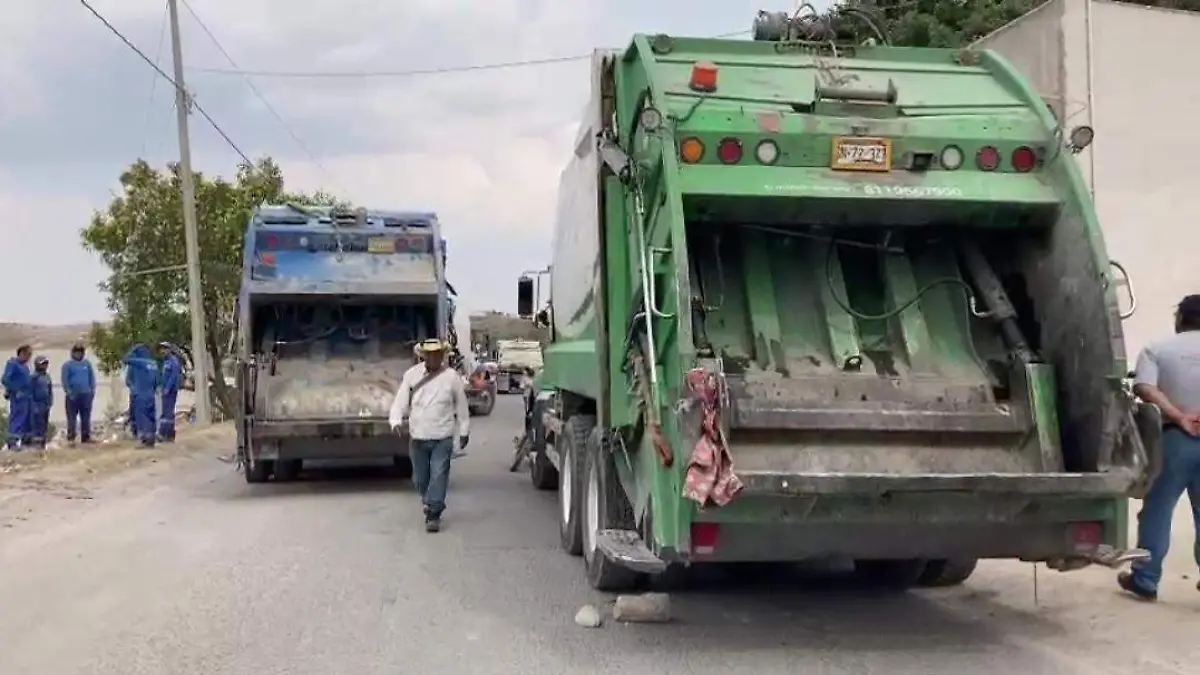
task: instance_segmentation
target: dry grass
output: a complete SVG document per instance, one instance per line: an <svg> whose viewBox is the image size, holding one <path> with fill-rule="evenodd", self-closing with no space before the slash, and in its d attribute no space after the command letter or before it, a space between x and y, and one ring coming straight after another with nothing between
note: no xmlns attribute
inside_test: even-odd
<svg viewBox="0 0 1200 675"><path fill-rule="evenodd" d="M142 466L203 451L218 449L225 453L232 450L234 430L231 424L219 424L201 428L180 428L177 442L169 445L164 444L152 449L141 448L136 442L124 440L82 447L54 449L41 452L0 452L0 487L13 488L34 488L42 484L76 482L108 476Z"/></svg>

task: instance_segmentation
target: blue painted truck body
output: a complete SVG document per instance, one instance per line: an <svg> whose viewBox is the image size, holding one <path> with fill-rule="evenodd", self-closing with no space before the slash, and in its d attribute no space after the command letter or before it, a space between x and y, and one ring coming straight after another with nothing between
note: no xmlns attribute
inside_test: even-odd
<svg viewBox="0 0 1200 675"><path fill-rule="evenodd" d="M398 465L408 468L407 444L390 432L386 418L401 376L414 362L413 345L427 338L453 339L453 292L445 277L445 245L435 213L339 209L288 205L260 207L253 215L246 231L237 321L239 457L251 482L289 477L299 470L304 460L393 458Z"/></svg>

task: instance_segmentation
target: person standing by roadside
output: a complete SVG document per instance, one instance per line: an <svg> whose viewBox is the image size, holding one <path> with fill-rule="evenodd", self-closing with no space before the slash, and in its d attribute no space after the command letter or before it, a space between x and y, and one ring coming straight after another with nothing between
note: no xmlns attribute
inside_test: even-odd
<svg viewBox="0 0 1200 675"><path fill-rule="evenodd" d="M1200 294L1185 296L1178 306L1175 317L1175 335L1150 345L1143 350L1137 361L1134 391L1139 398L1155 405L1162 411L1164 421L1162 469L1145 496L1139 517L1138 547L1151 553L1149 559L1133 563L1130 570L1118 574L1118 584L1125 591L1141 599L1152 601L1157 599L1163 564L1170 545L1173 512L1183 492L1188 493L1196 525L1200 529ZM1200 542L1195 548L1196 563L1200 567Z"/></svg>
<svg viewBox="0 0 1200 675"><path fill-rule="evenodd" d="M91 417L96 389L96 380L94 368L86 356L86 347L78 342L72 347L70 358L61 366L60 379L64 393L68 444L75 444L77 434L83 444L91 444Z"/></svg>
<svg viewBox="0 0 1200 675"><path fill-rule="evenodd" d="M176 436L175 419L175 413L182 371L181 363L174 351L174 346L167 342L161 342L158 347L161 364L161 401L160 418L158 428L158 439L163 442L173 442Z"/></svg>
<svg viewBox="0 0 1200 675"><path fill-rule="evenodd" d="M389 414L389 423L393 431L400 435L407 433L410 439L410 454L414 469L414 482L424 507L426 532L440 532L449 481L450 466L457 434L460 449L465 449L469 441L469 412L464 384L458 372L445 364L446 347L440 340L426 340L419 345L421 361L404 373Z"/></svg>
<svg viewBox="0 0 1200 675"><path fill-rule="evenodd" d="M53 383L49 371L49 359L44 356L38 356L35 360L35 370L32 377L32 388L30 422L30 432L28 436L28 442L31 447L45 449L48 438L50 412L53 406Z"/></svg>
<svg viewBox="0 0 1200 675"><path fill-rule="evenodd" d="M143 446L150 448L155 446L157 433L156 396L159 374L158 365L148 347L140 343L135 345L123 360L127 368L126 382L130 389L132 418L136 435Z"/></svg>
<svg viewBox="0 0 1200 675"><path fill-rule="evenodd" d="M29 368L29 361L32 355L32 347L26 344L18 347L16 354L7 361L0 383L4 389L4 396L9 402L8 427L6 437L6 447L11 450L18 450L28 436L30 429L30 423L32 387L32 374Z"/></svg>

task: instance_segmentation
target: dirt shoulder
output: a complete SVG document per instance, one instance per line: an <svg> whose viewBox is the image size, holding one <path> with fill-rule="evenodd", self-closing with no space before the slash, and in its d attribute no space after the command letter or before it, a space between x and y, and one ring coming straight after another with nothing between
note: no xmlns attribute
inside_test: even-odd
<svg viewBox="0 0 1200 675"><path fill-rule="evenodd" d="M5 493L42 490L49 486L77 485L83 486L143 467L207 452L221 454L233 452L234 430L232 424L225 423L199 427L183 427L179 429L177 441L172 444L161 444L153 449L145 449L130 439L81 447L51 449L41 452L0 452L0 501L5 498Z"/></svg>

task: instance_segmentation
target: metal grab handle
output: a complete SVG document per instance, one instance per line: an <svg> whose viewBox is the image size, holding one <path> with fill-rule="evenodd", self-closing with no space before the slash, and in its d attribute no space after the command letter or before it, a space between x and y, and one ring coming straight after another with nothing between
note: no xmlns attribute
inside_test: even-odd
<svg viewBox="0 0 1200 675"><path fill-rule="evenodd" d="M1116 260L1110 258L1110 265L1120 271L1124 278L1124 284L1128 292L1130 304L1129 309L1125 312L1120 313L1120 319L1125 320L1133 316L1137 308L1137 299L1130 275L1124 266Z"/></svg>
<svg viewBox="0 0 1200 675"><path fill-rule="evenodd" d="M656 305L657 291L655 278L656 276L653 270L649 270L649 295L648 300L651 313L658 318L669 319L674 318L674 314L663 313ZM670 249L659 247L649 247L649 264L654 265L654 255L670 253Z"/></svg>

